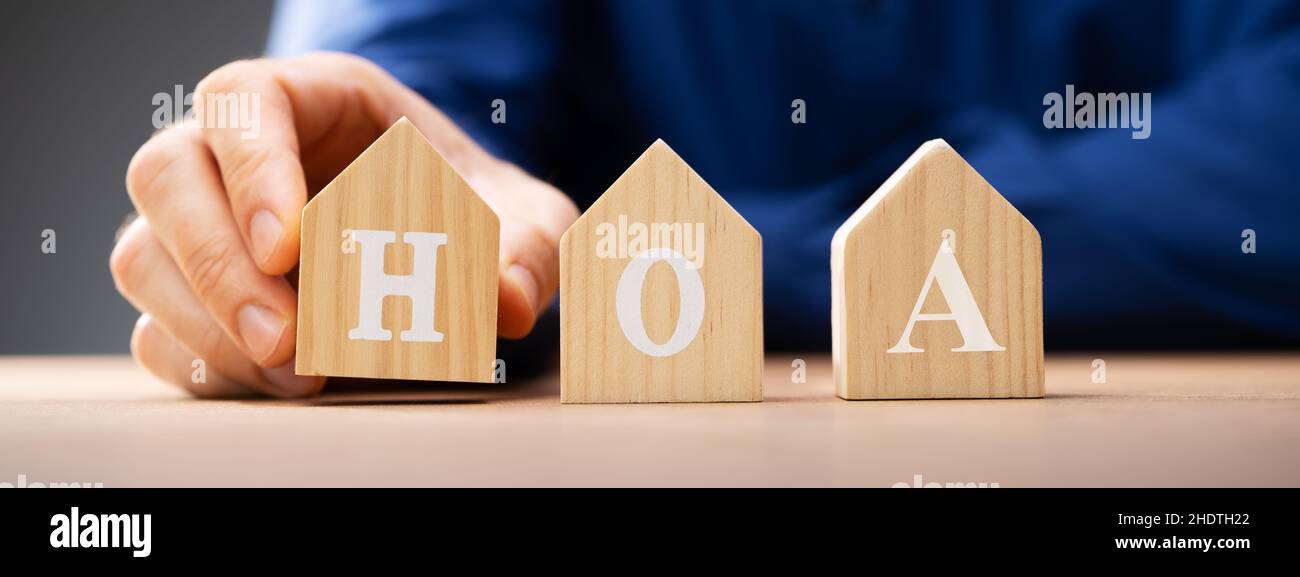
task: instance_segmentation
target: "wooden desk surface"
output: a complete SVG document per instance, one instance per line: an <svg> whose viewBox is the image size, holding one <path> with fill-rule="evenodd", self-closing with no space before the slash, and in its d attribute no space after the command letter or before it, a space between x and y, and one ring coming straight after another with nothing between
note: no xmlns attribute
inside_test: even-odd
<svg viewBox="0 0 1300 577"><path fill-rule="evenodd" d="M921 476L924 482L997 483L1002 486L1300 486L1300 354L1106 356L1108 383L1092 384L1091 356L1048 356L1046 400L933 401L842 401L832 396L828 356L808 356L807 383L790 383L792 354L768 354L765 375L766 403L683 405L559 405L557 376L508 387L329 394L307 401L198 401L156 381L123 357L0 357L0 482L100 482L108 486L314 486L533 485L848 486L885 487Z"/></svg>

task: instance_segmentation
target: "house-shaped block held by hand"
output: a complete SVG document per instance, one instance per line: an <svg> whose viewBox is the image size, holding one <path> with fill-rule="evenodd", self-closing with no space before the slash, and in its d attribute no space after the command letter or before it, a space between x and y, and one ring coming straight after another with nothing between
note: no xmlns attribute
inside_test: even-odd
<svg viewBox="0 0 1300 577"><path fill-rule="evenodd" d="M656 141L568 230L560 241L561 279L561 400L566 403L762 401L762 340L761 236L663 141Z"/></svg>
<svg viewBox="0 0 1300 577"><path fill-rule="evenodd" d="M833 379L839 396L848 399L991 398L1044 396L1041 240L1036 228L944 141L936 140L924 144L837 230L832 242Z"/></svg>
<svg viewBox="0 0 1300 577"><path fill-rule="evenodd" d="M496 215L408 120L402 117L306 205L303 209L296 367L298 374L396 379L491 382L496 346L499 223Z"/></svg>

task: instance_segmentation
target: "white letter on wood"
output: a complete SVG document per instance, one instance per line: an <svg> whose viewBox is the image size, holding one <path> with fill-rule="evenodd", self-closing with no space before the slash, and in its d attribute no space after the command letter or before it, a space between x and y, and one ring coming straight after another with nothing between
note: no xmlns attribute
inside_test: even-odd
<svg viewBox="0 0 1300 577"><path fill-rule="evenodd" d="M382 328L382 306L385 295L407 296L412 300L410 329L400 332L400 340L407 342L443 342L444 335L435 329L436 278L438 249L447 243L447 235L442 233L406 232L403 237L404 242L414 247L414 260L411 275L389 275L384 272L384 255L386 245L396 240L396 233L392 231L370 230L352 230L352 239L361 246L360 299L358 326L348 331L348 338L355 340L392 340L392 332Z"/></svg>
<svg viewBox="0 0 1300 577"><path fill-rule="evenodd" d="M637 254L629 263L621 276L616 292L616 307L619 323L624 334L634 347L646 354L657 357L666 357L678 353L691 343L700 329L704 316L704 289L701 276L697 268L678 251L666 248L653 248ZM655 344L646 333L641 310L643 285L651 266L661 260L670 265L675 273L679 292L679 315L673 335L663 344Z"/></svg>
<svg viewBox="0 0 1300 577"><path fill-rule="evenodd" d="M887 353L902 353L925 352L920 348L913 347L910 341L912 331L917 321L955 321L964 341L961 347L952 349L953 352L984 352L1005 351L1004 347L995 342L978 308L969 286L956 261L952 235L949 231L945 231L940 247L903 333L896 345L889 349ZM950 312L935 314L920 314L931 286L937 280Z"/></svg>

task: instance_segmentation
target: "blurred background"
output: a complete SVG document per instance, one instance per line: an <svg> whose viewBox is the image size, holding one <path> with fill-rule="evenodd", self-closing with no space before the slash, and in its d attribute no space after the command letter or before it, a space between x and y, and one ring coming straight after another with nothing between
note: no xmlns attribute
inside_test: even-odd
<svg viewBox="0 0 1300 577"><path fill-rule="evenodd" d="M0 110L4 110L1 148L0 260L5 264L0 283L4 329L0 331L0 354L125 353L137 314L115 291L107 266L116 230L132 208L122 181L132 153L153 133L154 94L173 93L178 83L188 93L205 74L230 60L259 55L265 47L273 1L225 0L218 2L43 0L39 2L0 2L0 50L5 56L0 75ZM55 254L44 254L41 250L43 230L55 231Z"/></svg>
<svg viewBox="0 0 1300 577"><path fill-rule="evenodd" d="M510 98L512 122L493 130L499 146L528 143L537 160L502 154L566 191L584 208L656 137L667 140L765 236L765 341L768 349L829 346L828 242L835 227L923 141L941 135L1039 227L1044 239L1047 348L1293 348L1300 343L1295 213L1296 62L1300 62L1300 4L1283 0L1180 2L1069 1L1045 10L1036 2L826 2L810 17L800 1L691 4L554 2L522 3L535 11L470 3L422 20L429 4L403 3L364 10L356 2L308 0L279 20L277 55L324 47L351 50L381 61L482 141L493 97ZM263 54L275 5L271 0L109 2L47 0L0 3L0 103L7 112L0 149L0 257L5 265L0 276L0 354L126 353L136 313L114 289L107 265L116 232L131 208L123 182L129 159L154 129L155 95L187 94L208 72L229 61ZM1042 96L1071 83L1107 90L1158 91L1155 138L1135 141L1122 131L1048 131L1043 125ZM791 94L817 103L817 122L798 127L788 120ZM551 71L538 42L529 32L556 40L563 63ZM1268 248L1245 256L1241 238L1259 228ZM688 15L663 22L615 17L642 12ZM696 30L692 9L712 14L714 29ZM55 253L43 253L46 229L55 233ZM923 32L895 38L876 29ZM945 35L947 43L924 42L930 34ZM535 67L555 82L534 81ZM420 49L394 51L388 42Z"/></svg>

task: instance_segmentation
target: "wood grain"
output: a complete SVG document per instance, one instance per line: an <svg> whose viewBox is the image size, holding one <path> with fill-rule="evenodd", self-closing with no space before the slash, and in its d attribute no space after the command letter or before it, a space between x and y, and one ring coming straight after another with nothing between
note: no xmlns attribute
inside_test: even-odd
<svg viewBox="0 0 1300 577"><path fill-rule="evenodd" d="M495 214L405 117L397 122L305 206L303 211L296 366L298 374L398 379L491 382L495 355L497 316L499 222ZM398 338L399 332L411 326L411 298L391 296L383 298L382 325L393 333L392 341L350 340L347 332L358 324L361 248L353 243L347 253L348 230L394 230L397 240L384 248L384 269L388 275L410 275L415 249L402 240L405 232L445 233L449 239L437 252L435 328L444 335L443 342L405 342Z"/></svg>
<svg viewBox="0 0 1300 577"><path fill-rule="evenodd" d="M926 143L836 232L831 247L834 380L839 396L849 399L1042 397L1044 393L1042 322L1042 242L1034 227L946 143L937 139ZM954 254L991 335L1006 351L954 352L964 342L955 322L948 321L917 321L910 340L924 353L887 353L899 341L911 316L946 230L955 232ZM921 313L948 313L941 289L931 288Z"/></svg>
<svg viewBox="0 0 1300 577"><path fill-rule="evenodd" d="M666 144L658 140L570 227L560 242L561 276L561 401L571 403L762 401L762 360L763 356L761 236ZM697 336L681 351L666 357L650 356L630 343L616 314L616 288L631 258L604 258L596 253L601 223L618 223L620 216L633 223L702 223L704 241L699 272L704 288L704 319ZM669 341L678 323L681 304L677 277L670 266L661 262L652 266L643 284L641 313L647 335L657 345Z"/></svg>

